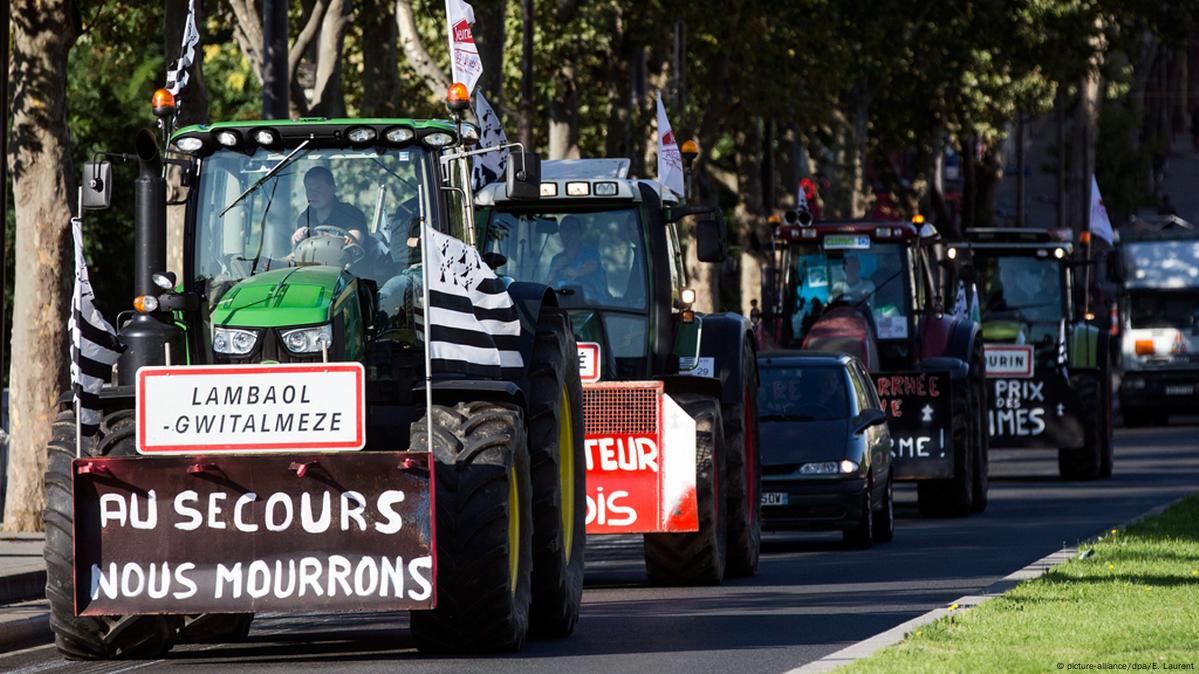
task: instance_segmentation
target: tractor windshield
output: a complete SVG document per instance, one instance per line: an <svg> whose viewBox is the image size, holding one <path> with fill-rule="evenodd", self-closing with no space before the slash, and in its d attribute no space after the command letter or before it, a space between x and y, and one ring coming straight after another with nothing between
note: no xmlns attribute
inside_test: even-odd
<svg viewBox="0 0 1199 674"><path fill-rule="evenodd" d="M195 280L206 284L212 302L235 282L255 274L282 267L313 265L342 266L357 276L373 280L380 286L408 268L415 249L408 248L407 239L425 214L432 212L428 156L422 148L317 149L303 148L294 151L259 148L252 153L224 149L203 160L196 196L195 242L192 265Z"/></svg>
<svg viewBox="0 0 1199 674"><path fill-rule="evenodd" d="M787 269L788 305L786 309L793 342L800 342L826 310L834 306L855 306L869 311L874 321L878 339L907 339L912 302L906 288L904 250L900 243L873 243L868 235L827 236L822 243L794 244L791 253L791 263Z"/></svg>
<svg viewBox="0 0 1199 674"><path fill-rule="evenodd" d="M988 340L1041 345L1054 345L1059 337L1061 320L1065 314L1063 290L1063 268L1059 261L1027 255L1004 255L975 251L975 276L977 280L984 334Z"/></svg>
<svg viewBox="0 0 1199 674"><path fill-rule="evenodd" d="M632 208L598 211L517 213L496 212L486 230L485 250L503 255L508 261L496 271L519 280L543 283L560 290L562 306L641 311L647 308L647 287L645 253L637 211Z"/></svg>

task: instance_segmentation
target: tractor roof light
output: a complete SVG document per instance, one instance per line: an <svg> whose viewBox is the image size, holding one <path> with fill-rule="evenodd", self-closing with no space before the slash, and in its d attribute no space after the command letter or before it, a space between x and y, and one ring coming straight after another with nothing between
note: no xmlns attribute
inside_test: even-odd
<svg viewBox="0 0 1199 674"><path fill-rule="evenodd" d="M949 260L953 260L956 259L958 252L956 248L951 247L946 250L946 255Z"/></svg>
<svg viewBox="0 0 1199 674"><path fill-rule="evenodd" d="M557 183L551 182L542 182L540 185L540 196L545 197L553 197L557 196L559 191Z"/></svg>
<svg viewBox="0 0 1199 674"><path fill-rule="evenodd" d="M589 182L577 181L579 182L570 182L566 183L566 194L569 196L588 196L591 191Z"/></svg>
<svg viewBox="0 0 1199 674"><path fill-rule="evenodd" d="M277 134L274 130L266 128L253 130L252 137L257 144L261 146L268 147L277 143L279 139Z"/></svg>
<svg viewBox="0 0 1199 674"><path fill-rule="evenodd" d="M769 216L768 215L767 222L772 225L779 225L782 221L780 216L776 213Z"/></svg>
<svg viewBox="0 0 1199 674"><path fill-rule="evenodd" d="M801 237L808 239L813 239L817 238L817 231L810 228L806 228L801 231Z"/></svg>
<svg viewBox="0 0 1199 674"><path fill-rule="evenodd" d="M459 82L455 82L449 87L446 97L446 104L448 109L454 112L460 113L468 109L470 105L470 93L465 84Z"/></svg>
<svg viewBox="0 0 1199 674"><path fill-rule="evenodd" d="M1059 247L1054 249L1054 257L1059 260L1065 258L1065 250Z"/></svg>
<svg viewBox="0 0 1199 674"><path fill-rule="evenodd" d="M597 196L616 196L618 193L618 184L613 181L604 181L602 182L596 182L593 187L593 193Z"/></svg>
<svg viewBox="0 0 1199 674"><path fill-rule="evenodd" d="M422 140L427 146L438 148L450 145L454 142L454 136L449 133L438 131L424 136Z"/></svg>
<svg viewBox="0 0 1199 674"><path fill-rule="evenodd" d="M159 118L168 117L174 114L176 110L176 103L174 95L169 89L161 88L154 92L152 99L152 110L154 115Z"/></svg>
<svg viewBox="0 0 1199 674"><path fill-rule="evenodd" d="M918 213L912 217L911 222L915 225L919 226L925 223L925 218L922 214Z"/></svg>
<svg viewBox="0 0 1199 674"><path fill-rule="evenodd" d="M346 136L351 143L360 144L364 144L369 143L375 140L377 136L377 132L372 127L355 127L347 131Z"/></svg>
<svg viewBox="0 0 1199 674"><path fill-rule="evenodd" d="M200 137L194 136L186 136L176 140L175 143L176 147L181 151L190 153L198 151L203 148L204 142Z"/></svg>
<svg viewBox="0 0 1199 674"><path fill-rule="evenodd" d="M459 125L460 135L464 143L470 145L477 144L480 139L480 133L479 128L472 124L464 122Z"/></svg>
<svg viewBox="0 0 1199 674"><path fill-rule="evenodd" d="M238 135L235 131L229 129L225 129L216 133L215 136L218 143L226 147L234 147L239 143L240 139Z"/></svg>
<svg viewBox="0 0 1199 674"><path fill-rule="evenodd" d="M405 127L394 127L386 131L384 135L385 139L390 143L397 144L405 143L412 140L415 136L415 132L411 128Z"/></svg>
<svg viewBox="0 0 1199 674"><path fill-rule="evenodd" d="M680 152L683 158L687 163L691 163L698 157L699 151L698 143L692 139L685 140L680 147Z"/></svg>

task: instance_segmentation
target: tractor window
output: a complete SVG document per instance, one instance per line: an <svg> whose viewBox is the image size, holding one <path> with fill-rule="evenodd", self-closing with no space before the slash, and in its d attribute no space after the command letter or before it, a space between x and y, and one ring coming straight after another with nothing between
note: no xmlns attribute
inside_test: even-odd
<svg viewBox="0 0 1199 674"><path fill-rule="evenodd" d="M667 223L667 241L670 257L670 268L672 291L672 298L676 301L680 299L680 291L686 284L686 278L682 250L679 244L677 232L677 227L675 223Z"/></svg>
<svg viewBox="0 0 1199 674"><path fill-rule="evenodd" d="M879 339L906 339L908 335L908 319L912 312L912 299L907 288L904 249L900 244L874 244L866 237L851 236L844 247L831 236L824 244L795 244L791 252L790 286L788 293L790 328L794 341L801 341L815 323L825 312L838 307L851 307L869 310Z"/></svg>
<svg viewBox="0 0 1199 674"><path fill-rule="evenodd" d="M321 265L340 266L381 286L408 268L412 253L406 242L419 225L421 214L432 212L425 151L418 149L302 149L280 166L290 151L260 148L251 154L225 149L204 160L197 197L196 238L193 266L197 280L210 281L209 288L218 295L240 278L282 267Z"/></svg>
<svg viewBox="0 0 1199 674"><path fill-rule="evenodd" d="M1058 261L1029 255L988 255L975 252L975 264L984 332L989 340L1036 344L1055 343L1059 336L1060 322L1065 314L1062 267Z"/></svg>
<svg viewBox="0 0 1199 674"><path fill-rule="evenodd" d="M629 208L597 211L522 213L495 211L487 227L482 245L485 251L501 253L508 261L496 272L524 281L542 283L559 289L561 305L568 307L586 307L643 310L647 307L646 253L637 209Z"/></svg>

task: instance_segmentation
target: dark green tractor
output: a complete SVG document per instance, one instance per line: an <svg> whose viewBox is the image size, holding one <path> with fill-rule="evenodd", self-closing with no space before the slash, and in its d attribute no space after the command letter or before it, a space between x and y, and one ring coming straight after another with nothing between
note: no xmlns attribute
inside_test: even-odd
<svg viewBox="0 0 1199 674"><path fill-rule="evenodd" d="M472 240L473 203L467 183L477 129L460 121L394 118L227 122L183 128L172 134L166 160L150 131L136 138L141 171L136 188L136 311L118 326L127 349L100 395L100 432L76 445L75 412L65 397L49 448L46 556L52 627L62 654L77 659L155 656L182 640L232 640L245 635L256 611L412 611L411 628L421 651L486 652L520 648L528 635L566 636L576 624L581 596L585 514L582 401L574 335L556 292L536 283L497 279L465 253L424 274L425 241ZM472 278L507 315L494 333L494 352L476 341L489 316L437 301L435 286L458 269ZM166 273L164 162L179 166L187 192L182 276ZM512 185L536 178L536 155L513 153L528 164ZM439 352L428 358L423 323L428 315ZM102 208L108 200L98 191L86 201Z"/></svg>
<svg viewBox="0 0 1199 674"><path fill-rule="evenodd" d="M1112 403L1109 333L1087 322L1084 307L1077 306L1074 276L1087 261L1078 259L1072 243L1055 240L1048 231L1021 229L977 229L964 241L945 244L953 275L951 286L977 284L978 308L987 359L990 441L994 448L1057 448L1060 474L1065 479L1093 479L1110 477L1113 468Z"/></svg>

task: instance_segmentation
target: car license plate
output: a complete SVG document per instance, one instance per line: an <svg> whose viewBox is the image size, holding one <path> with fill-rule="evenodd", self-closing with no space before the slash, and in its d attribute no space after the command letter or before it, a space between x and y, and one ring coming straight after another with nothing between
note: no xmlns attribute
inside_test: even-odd
<svg viewBox="0 0 1199 674"><path fill-rule="evenodd" d="M782 492L764 492L761 497L761 504L764 506L778 506L787 505L789 501L789 494Z"/></svg>
<svg viewBox="0 0 1199 674"><path fill-rule="evenodd" d="M1192 395L1194 393L1194 389L1193 385L1169 385L1165 387L1165 395L1176 396Z"/></svg>

